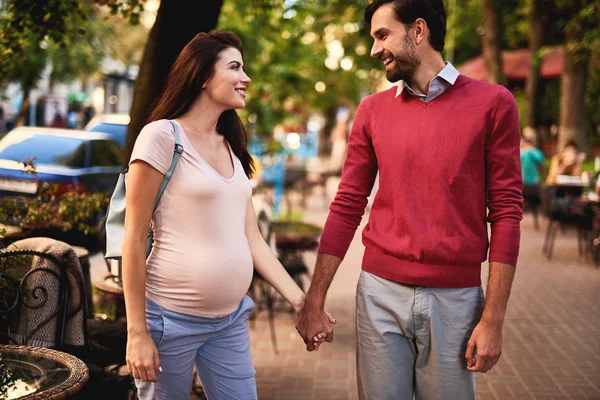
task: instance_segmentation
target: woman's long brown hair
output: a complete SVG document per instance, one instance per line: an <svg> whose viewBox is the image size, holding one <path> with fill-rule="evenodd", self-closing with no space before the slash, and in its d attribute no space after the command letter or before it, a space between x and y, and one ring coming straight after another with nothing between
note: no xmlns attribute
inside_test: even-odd
<svg viewBox="0 0 600 400"><path fill-rule="evenodd" d="M175 119L187 112L201 93L203 85L213 76L215 63L221 52L229 48L235 48L243 54L241 41L235 34L225 31L214 30L207 33L199 33L187 44L178 56L169 73L164 90L146 123L162 119ZM254 163L247 147L247 134L244 125L234 109L224 111L219 118L217 125L217 130L228 142L234 153L240 160L247 176L251 177L254 171Z"/></svg>

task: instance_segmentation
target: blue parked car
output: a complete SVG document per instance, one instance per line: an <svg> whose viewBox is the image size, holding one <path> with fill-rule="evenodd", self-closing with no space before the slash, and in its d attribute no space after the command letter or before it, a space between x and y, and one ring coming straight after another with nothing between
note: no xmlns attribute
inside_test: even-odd
<svg viewBox="0 0 600 400"><path fill-rule="evenodd" d="M127 129L130 119L129 115L125 114L101 114L91 119L89 123L85 126L84 130L92 132L103 132L108 134L119 144L121 148L124 148L125 144Z"/></svg>
<svg viewBox="0 0 600 400"><path fill-rule="evenodd" d="M101 192L112 192L122 167L122 150L108 134L74 130L34 127L20 127L13 130L0 140L0 197L13 196L34 197L44 184L58 184L58 195L73 190L90 193ZM35 165L35 176L26 172L23 164L28 158L32 158Z"/></svg>

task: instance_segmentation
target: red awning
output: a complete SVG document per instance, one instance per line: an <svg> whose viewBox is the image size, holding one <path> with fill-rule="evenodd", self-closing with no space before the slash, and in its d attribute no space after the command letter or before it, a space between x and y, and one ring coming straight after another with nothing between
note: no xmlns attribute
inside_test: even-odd
<svg viewBox="0 0 600 400"><path fill-rule="evenodd" d="M526 49L502 51L503 71L508 80L513 81L523 81L527 79L529 73L530 51ZM541 69L540 73L542 78L547 79L557 78L561 76L563 67L563 47L557 47L549 51L551 52L542 59ZM483 56L478 56L462 64L458 69L462 74L478 80L488 80L488 73Z"/></svg>

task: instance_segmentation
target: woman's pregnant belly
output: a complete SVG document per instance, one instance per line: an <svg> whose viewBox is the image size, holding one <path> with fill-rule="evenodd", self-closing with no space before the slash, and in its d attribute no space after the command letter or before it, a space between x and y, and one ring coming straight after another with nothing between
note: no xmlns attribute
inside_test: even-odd
<svg viewBox="0 0 600 400"><path fill-rule="evenodd" d="M185 254L176 250L167 250L155 248L148 261L146 291L149 298L170 311L210 318L226 316L235 310L246 293L252 280L253 272L253 262L248 244L245 240L237 246L217 247L203 248L197 245L193 255Z"/></svg>

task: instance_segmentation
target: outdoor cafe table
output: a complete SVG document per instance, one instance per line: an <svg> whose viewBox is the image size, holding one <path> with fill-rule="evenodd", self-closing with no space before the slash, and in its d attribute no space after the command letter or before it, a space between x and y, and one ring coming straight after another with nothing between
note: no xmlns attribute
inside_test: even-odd
<svg viewBox="0 0 600 400"><path fill-rule="evenodd" d="M54 400L65 399L75 394L88 382L88 369L82 361L72 355L50 349L27 346L7 345L0 345L0 398L7 399L39 400L43 399Z"/></svg>

